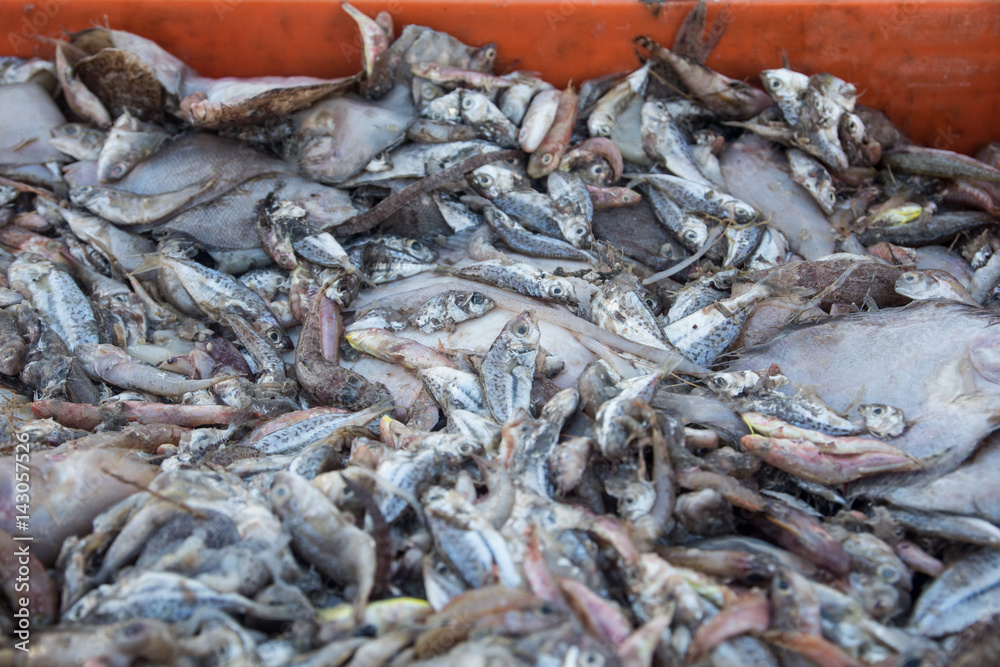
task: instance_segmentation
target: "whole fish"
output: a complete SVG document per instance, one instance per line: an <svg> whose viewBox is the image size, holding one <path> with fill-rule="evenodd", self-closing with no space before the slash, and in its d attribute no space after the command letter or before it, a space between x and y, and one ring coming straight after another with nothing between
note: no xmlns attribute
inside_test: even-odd
<svg viewBox="0 0 1000 667"><path fill-rule="evenodd" d="M290 343L281 326L261 297L245 286L226 275L189 260L157 254L146 257L135 271L140 272L158 269L161 280L175 280L184 294L173 293L173 299L189 299L198 309L211 317L221 320L227 315L235 315L243 318L274 346L279 349L290 347Z"/></svg>
<svg viewBox="0 0 1000 667"><path fill-rule="evenodd" d="M487 406L498 423L504 423L519 410L530 409L532 384L540 332L529 310L509 321L484 357L479 370Z"/></svg>

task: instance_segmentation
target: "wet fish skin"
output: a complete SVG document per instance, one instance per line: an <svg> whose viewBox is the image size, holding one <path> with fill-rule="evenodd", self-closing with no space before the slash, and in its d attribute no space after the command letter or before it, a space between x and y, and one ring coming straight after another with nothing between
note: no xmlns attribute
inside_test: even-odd
<svg viewBox="0 0 1000 667"><path fill-rule="evenodd" d="M345 520L324 494L299 475L282 471L276 473L270 496L276 511L291 534L293 547L323 573L341 585L355 587L355 615L360 619L374 585L376 561L375 541L369 534Z"/></svg>
<svg viewBox="0 0 1000 667"><path fill-rule="evenodd" d="M827 215L832 215L836 201L836 193L832 182L832 178L824 166L799 149L790 149L786 152L792 172L792 178L809 192Z"/></svg>
<svg viewBox="0 0 1000 667"><path fill-rule="evenodd" d="M269 310L264 300L254 292L229 276L189 260L157 254L146 257L137 269L137 273L158 268L161 279L165 274L177 281L188 299L192 299L199 309L209 316L221 321L227 315L235 315L243 318L248 322L277 349L288 349L291 344L279 322Z"/></svg>
<svg viewBox="0 0 1000 667"><path fill-rule="evenodd" d="M301 617L306 610L258 604L244 596L232 593L221 593L193 579L166 572L138 571L132 575L88 593L66 612L64 618L77 622L112 623L130 620L137 617L158 619L166 621L179 621L189 618L200 608L209 607L241 613L252 613L262 618L285 620Z"/></svg>
<svg viewBox="0 0 1000 667"><path fill-rule="evenodd" d="M27 348L14 319L6 310L1 310L0 315L0 371L3 375L12 376L19 374L24 365Z"/></svg>
<svg viewBox="0 0 1000 667"><path fill-rule="evenodd" d="M593 258L589 253L579 250L568 242L529 232L496 206L491 206L486 209L484 216L487 222L508 247L515 251L531 256L582 261L589 261Z"/></svg>
<svg viewBox="0 0 1000 667"><path fill-rule="evenodd" d="M88 300L72 278L49 261L34 253L24 253L9 267L8 276L11 286L29 299L44 321L65 343L71 351L81 344L98 344L98 330L95 316Z"/></svg>
<svg viewBox="0 0 1000 667"><path fill-rule="evenodd" d="M945 271L938 269L925 269L918 271L910 271L902 274L895 283L895 292L914 300L923 300L944 299L961 302L974 306L980 305L969 293L955 277Z"/></svg>
<svg viewBox="0 0 1000 667"><path fill-rule="evenodd" d="M619 115L633 98L637 96L642 97L645 93L651 61L650 61L623 79L597 100L587 122L588 131L592 137L610 137L612 128L617 121Z"/></svg>
<svg viewBox="0 0 1000 667"><path fill-rule="evenodd" d="M503 113L500 109L483 94L472 90L461 89L460 105L461 115L464 122L476 128L479 137L505 148L519 148L517 140L518 129Z"/></svg>
<svg viewBox="0 0 1000 667"><path fill-rule="evenodd" d="M151 123L143 123L126 111L116 119L109 132L97 159L98 178L103 183L118 181L126 175L140 162L146 159L159 148L161 144L169 138L169 134L161 127Z"/></svg>
<svg viewBox="0 0 1000 667"><path fill-rule="evenodd" d="M590 247L593 242L591 227L594 209L590 194L583 180L575 174L557 170L548 175L547 184L549 195L563 214L555 218L563 238L578 248Z"/></svg>
<svg viewBox="0 0 1000 667"><path fill-rule="evenodd" d="M77 160L97 160L106 137L106 133L100 130L88 127L78 123L68 123L52 130L49 144Z"/></svg>
<svg viewBox="0 0 1000 667"><path fill-rule="evenodd" d="M483 316L495 307L495 302L488 297L478 292L463 290L448 290L423 303L408 319L408 323L423 333L431 333L443 329L449 332L454 331L457 325L465 321Z"/></svg>
<svg viewBox="0 0 1000 667"><path fill-rule="evenodd" d="M633 276L622 273L604 285L594 297L591 303L591 316L595 324L631 340L654 347L669 349L669 345L651 310L650 305L657 305L654 299L643 290Z"/></svg>
<svg viewBox="0 0 1000 667"><path fill-rule="evenodd" d="M117 224L126 226L145 225L155 222L174 213L202 192L211 187L214 180L192 184L181 189L156 195L136 195L125 191L99 188L88 185L77 186L70 190L70 199L73 203Z"/></svg>
<svg viewBox="0 0 1000 667"><path fill-rule="evenodd" d="M691 153L690 145L670 116L665 103L652 99L645 102L642 107L641 126L643 148L649 157L678 176L711 187L712 183L702 174Z"/></svg>
<svg viewBox="0 0 1000 667"><path fill-rule="evenodd" d="M516 262L504 259L479 262L454 271L454 275L477 282L481 282L514 291L543 300L566 304L574 308L579 304L574 287L568 280L545 273L523 262Z"/></svg>
<svg viewBox="0 0 1000 667"><path fill-rule="evenodd" d="M418 376L446 414L450 414L454 410L466 410L487 418L493 417L486 403L486 399L478 377L471 373L452 368L439 367L418 371Z"/></svg>
<svg viewBox="0 0 1000 667"><path fill-rule="evenodd" d="M298 265L292 241L302 233L306 211L288 200L277 200L272 192L261 202L257 215L257 230L261 240L261 245L277 265L290 271L295 269Z"/></svg>
<svg viewBox="0 0 1000 667"><path fill-rule="evenodd" d="M692 59L676 54L658 44L648 37L642 36L635 39L635 43L649 50L654 58L669 65L679 76L687 87L705 107L727 120L740 120L752 117L773 104L771 98L765 93L741 81L734 80L710 69Z"/></svg>
<svg viewBox="0 0 1000 667"><path fill-rule="evenodd" d="M910 628L926 636L937 637L961 631L985 617L995 613L996 601L993 592L998 582L997 577L999 572L997 551L986 549L972 554L955 562L925 590L917 601L910 622Z"/></svg>
<svg viewBox="0 0 1000 667"><path fill-rule="evenodd" d="M102 344L82 343L76 347L75 353L88 372L98 379L126 389L136 389L164 396L179 396L185 393L210 387L228 378L224 376L202 380L189 380L177 374L163 371L135 359L119 348L112 345Z"/></svg>
<svg viewBox="0 0 1000 667"><path fill-rule="evenodd" d="M504 423L520 409L530 409L532 383L540 333L530 311L525 311L507 323L486 354L480 367L480 376L486 403L491 413L498 423Z"/></svg>
<svg viewBox="0 0 1000 667"><path fill-rule="evenodd" d="M794 126L798 124L799 118L799 109L802 103L801 96L809 85L809 76L785 68L770 70L764 70L759 74L767 92L776 102L789 125Z"/></svg>

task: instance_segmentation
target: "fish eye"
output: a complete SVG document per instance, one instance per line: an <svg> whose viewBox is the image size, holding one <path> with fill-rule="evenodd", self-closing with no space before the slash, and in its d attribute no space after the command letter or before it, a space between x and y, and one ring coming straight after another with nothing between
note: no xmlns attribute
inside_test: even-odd
<svg viewBox="0 0 1000 667"><path fill-rule="evenodd" d="M416 250L420 250L424 247L423 246L419 241L415 240L410 240L409 242L408 240L408 245L411 249Z"/></svg>
<svg viewBox="0 0 1000 667"><path fill-rule="evenodd" d="M483 54L486 59L491 59L495 58L497 52L495 47L490 46L486 48Z"/></svg>
<svg viewBox="0 0 1000 667"><path fill-rule="evenodd" d="M504 160L503 162L511 166L517 166L519 163L519 158L513 157Z"/></svg>
<svg viewBox="0 0 1000 667"><path fill-rule="evenodd" d="M436 564L434 569L436 573L440 575L444 575L448 574L448 570L447 566L443 563ZM439 498L439 496L428 500L433 501Z"/></svg>
<svg viewBox="0 0 1000 667"><path fill-rule="evenodd" d="M644 300L645 304L651 309L655 308L656 302L650 297L646 297Z"/></svg>
<svg viewBox="0 0 1000 667"><path fill-rule="evenodd" d="M895 568L888 565L881 565L876 569L876 574L885 581L890 584L894 584L900 580L900 572Z"/></svg>
<svg viewBox="0 0 1000 667"><path fill-rule="evenodd" d="M698 241L698 233L694 230L690 230L683 233L683 238L689 241Z"/></svg>
<svg viewBox="0 0 1000 667"><path fill-rule="evenodd" d="M528 331L528 327L524 323L520 323L515 329L514 332L517 336L522 337L526 335Z"/></svg>
<svg viewBox="0 0 1000 667"><path fill-rule="evenodd" d="M64 127L64 132L68 135L74 136L80 133L80 129L76 124L71 124Z"/></svg>
<svg viewBox="0 0 1000 667"><path fill-rule="evenodd" d="M594 176L602 176L606 174L606 170L603 164L595 164L591 166L590 171Z"/></svg>
<svg viewBox="0 0 1000 667"><path fill-rule="evenodd" d="M479 174L476 176L476 180L479 185L483 187L488 187L493 183L493 178L486 174Z"/></svg>
<svg viewBox="0 0 1000 667"><path fill-rule="evenodd" d="M827 198L827 199L832 203L836 202L836 194L833 192L829 192Z"/></svg>
<svg viewBox="0 0 1000 667"><path fill-rule="evenodd" d="M541 156L541 161L544 166L551 164L554 158L553 154L549 153L546 153Z"/></svg>
<svg viewBox="0 0 1000 667"><path fill-rule="evenodd" d="M118 634L125 638L133 638L142 634L147 630L146 624L140 621L136 621L123 626L120 630Z"/></svg>
<svg viewBox="0 0 1000 667"><path fill-rule="evenodd" d="M442 112L436 110L432 112L431 112L430 116L432 120L437 121L441 121L443 118Z"/></svg>
<svg viewBox="0 0 1000 667"><path fill-rule="evenodd" d="M273 343L278 344L282 342L283 338L282 333L277 330L273 329L268 332L267 336Z"/></svg>
<svg viewBox="0 0 1000 667"><path fill-rule="evenodd" d="M625 204L629 204L633 203L634 199L632 193L624 193L620 198L621 203Z"/></svg>
<svg viewBox="0 0 1000 667"><path fill-rule="evenodd" d="M769 78L768 81L769 86L774 89L777 90L781 88L782 84L780 80L775 78Z"/></svg>
<svg viewBox="0 0 1000 667"><path fill-rule="evenodd" d="M342 402L346 404L354 403L358 397L357 393L354 389L345 387L338 394L338 399Z"/></svg>
<svg viewBox="0 0 1000 667"><path fill-rule="evenodd" d="M666 107L662 102L658 101L654 104L654 107L659 111L666 111Z"/></svg>
<svg viewBox="0 0 1000 667"><path fill-rule="evenodd" d="M559 286L554 286L550 291L550 293L554 296L561 296L563 293L563 289Z"/></svg>
<svg viewBox="0 0 1000 667"><path fill-rule="evenodd" d="M876 416L880 416L882 415L884 411L882 407L875 407L871 408L871 413Z"/></svg>
<svg viewBox="0 0 1000 667"><path fill-rule="evenodd" d="M125 173L126 166L123 162L118 162L113 165L111 169L111 175L118 177Z"/></svg>
<svg viewBox="0 0 1000 667"><path fill-rule="evenodd" d="M546 615L554 613L555 609L548 603L543 603L538 610L540 614Z"/></svg>
<svg viewBox="0 0 1000 667"><path fill-rule="evenodd" d="M353 375L348 378L347 382L350 386L355 387L362 387L364 382L362 378L356 375Z"/></svg>
<svg viewBox="0 0 1000 667"><path fill-rule="evenodd" d="M582 236L586 234L586 228L581 226L574 228L574 235L578 236Z"/></svg>
<svg viewBox="0 0 1000 667"><path fill-rule="evenodd" d="M482 294L478 293L474 293L470 299L471 303L478 305L482 304L484 299Z"/></svg>
<svg viewBox="0 0 1000 667"><path fill-rule="evenodd" d="M627 496L624 501L626 505L634 505L636 501L636 499L632 496Z"/></svg>
<svg viewBox="0 0 1000 667"><path fill-rule="evenodd" d="M434 99L436 94L436 90L434 86L426 82L421 88L421 95L425 100L429 100Z"/></svg>
<svg viewBox="0 0 1000 667"><path fill-rule="evenodd" d="M288 495L289 489L284 485L280 485L275 487L272 491L273 496L277 499L282 499Z"/></svg>
<svg viewBox="0 0 1000 667"><path fill-rule="evenodd" d="M461 103L462 109L468 110L474 107L475 101L472 96L464 95L463 94Z"/></svg>

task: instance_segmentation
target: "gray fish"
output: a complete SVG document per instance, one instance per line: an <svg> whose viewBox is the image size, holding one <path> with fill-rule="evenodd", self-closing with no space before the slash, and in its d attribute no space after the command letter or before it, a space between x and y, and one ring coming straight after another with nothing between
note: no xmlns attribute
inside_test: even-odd
<svg viewBox="0 0 1000 667"><path fill-rule="evenodd" d="M416 374L423 382L427 389L441 407L445 414L449 414L454 410L466 410L485 417L491 416L482 387L477 377L471 373L451 368L439 367L421 370Z"/></svg>
<svg viewBox="0 0 1000 667"><path fill-rule="evenodd" d="M64 618L69 621L107 624L130 620L138 617L159 619L167 621L180 621L188 618L205 607L237 613L250 613L262 619L287 620L301 617L308 611L302 607L283 607L260 604L239 594L219 592L193 579L169 572L134 570L112 584L105 584L84 596L66 612Z"/></svg>
<svg viewBox="0 0 1000 667"><path fill-rule="evenodd" d="M52 129L48 144L78 160L96 160L99 156L107 134L100 130L91 128L77 123L68 123Z"/></svg>
<svg viewBox="0 0 1000 667"><path fill-rule="evenodd" d="M959 632L979 621L994 615L1000 611L1000 599L995 588L1000 584L1000 553L992 549L986 549L972 554L954 563L926 589L917 601L910 622L910 628L914 631L929 637L938 637Z"/></svg>
<svg viewBox="0 0 1000 667"><path fill-rule="evenodd" d="M664 103L657 100L648 100L641 107L641 127L643 148L648 156L678 176L711 187L712 183L702 174L691 153L691 149L687 139L674 122Z"/></svg>
<svg viewBox="0 0 1000 667"><path fill-rule="evenodd" d="M813 391L834 410L845 412L851 418L858 413L852 406L877 403L894 406L910 417L920 415L893 444L925 462L925 466L941 472L954 469L995 426L992 416L1000 405L1000 372L996 361L999 342L992 313L960 303L935 301L816 322L784 331L769 342L746 352L729 370L753 370L777 364L789 379ZM911 363L916 353L922 360L920 364Z"/></svg>
<svg viewBox="0 0 1000 667"><path fill-rule="evenodd" d="M671 349L651 310L650 304L656 305L655 299L644 290L633 276L623 272L600 288L591 303L591 317L594 323L625 338L647 345L664 349Z"/></svg>
<svg viewBox="0 0 1000 667"><path fill-rule="evenodd" d="M181 292L174 291L169 297L182 311L186 299L200 311L220 321L228 315L240 316L248 322L277 349L290 347L290 342L280 324L270 311L263 299L251 290L227 275L215 271L193 261L158 254L146 257L136 271L140 272L158 269L161 280L175 280Z"/></svg>
<svg viewBox="0 0 1000 667"><path fill-rule="evenodd" d="M949 273L939 269L925 269L917 271L910 271L902 274L895 283L895 292L914 300L927 300L942 299L960 302L975 306L980 305L969 293L956 278Z"/></svg>
<svg viewBox="0 0 1000 667"><path fill-rule="evenodd" d="M760 76L766 91L776 102L786 120L791 126L795 126L799 121L799 110L802 103L802 95L809 84L809 76L785 68L781 69L765 70L761 71Z"/></svg>
<svg viewBox="0 0 1000 667"><path fill-rule="evenodd" d="M155 124L142 122L127 111L117 118L109 132L97 160L98 179L103 183L118 181L130 172L136 165L154 153L169 136L163 128Z"/></svg>
<svg viewBox="0 0 1000 667"><path fill-rule="evenodd" d="M504 114L501 110L482 93L466 89L461 89L460 108L462 121L476 128L479 137L505 148L518 148L518 129Z"/></svg>
<svg viewBox="0 0 1000 667"><path fill-rule="evenodd" d="M525 311L507 323L484 357L479 370L485 401L494 418L502 424L512 417L518 410L529 410L531 403L531 391L540 332L529 310Z"/></svg>
<svg viewBox="0 0 1000 667"><path fill-rule="evenodd" d="M450 332L455 330L456 325L468 320L480 317L494 308L495 304L493 300L479 292L459 290L448 290L423 303L409 318L408 323L423 333L431 333L443 329Z"/></svg>
<svg viewBox="0 0 1000 667"><path fill-rule="evenodd" d="M826 216L816 203L789 175L781 163L781 157L770 143L757 137L745 135L727 147L721 158L721 166L727 189L731 194L756 207L769 224L784 235L791 249L808 260L818 259L835 252L835 233Z"/></svg>
<svg viewBox="0 0 1000 667"><path fill-rule="evenodd" d="M479 262L454 271L454 275L470 280L496 286L505 289L510 289L522 294L548 301L563 303L573 307L579 304L573 285L566 279L548 274L524 262L516 262L505 259L498 259Z"/></svg>
<svg viewBox="0 0 1000 667"><path fill-rule="evenodd" d="M46 324L62 339L71 351L83 344L97 344L99 340L97 323L89 301L71 277L45 258L32 253L23 253L8 269L8 278L11 286L29 299Z"/></svg>
<svg viewBox="0 0 1000 667"><path fill-rule="evenodd" d="M799 149L788 149L786 153L791 169L792 179L807 190L813 197L827 215L832 215L836 201L836 194L830 174L822 164Z"/></svg>
<svg viewBox="0 0 1000 667"><path fill-rule="evenodd" d="M213 185L213 179L198 183L194 183L178 190L155 195L138 195L119 190L99 188L87 185L75 187L70 190L70 199L73 203L117 224L126 226L145 225L155 222L179 210L186 204Z"/></svg>
<svg viewBox="0 0 1000 667"><path fill-rule="evenodd" d="M295 136L287 143L286 152L291 161L296 164L303 175L323 183L334 184L339 183L360 171L378 154L396 144L402 139L412 118L408 91L399 87L400 94L394 94L377 105L348 95L339 96L320 102L297 114L294 119L296 130Z"/></svg>

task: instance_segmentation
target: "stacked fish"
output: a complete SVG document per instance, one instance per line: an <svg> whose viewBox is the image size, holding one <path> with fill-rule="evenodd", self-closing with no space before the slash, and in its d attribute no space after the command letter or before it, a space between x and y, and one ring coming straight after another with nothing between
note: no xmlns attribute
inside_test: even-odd
<svg viewBox="0 0 1000 667"><path fill-rule="evenodd" d="M348 78L208 79L143 37L105 28L88 29L55 46L54 60L0 60L0 368L7 455L0 459L0 542L8 555L30 534L29 592L17 587L19 563L1 557L0 662L38 665L720 665L806 666L987 664L996 651L1000 549L999 441L991 435L1000 413L999 237L1000 144L987 145L976 158L914 145L881 113L858 104L856 87L830 74L764 70L762 90L706 68L705 3L695 7L671 50L641 35L639 67L559 90L532 72L494 73L495 46L472 47L430 28L407 25L396 39L388 14L371 18L345 4L365 43L363 72ZM32 618L30 648L12 638L22 606ZM30 494L15 485L30 450Z"/></svg>

